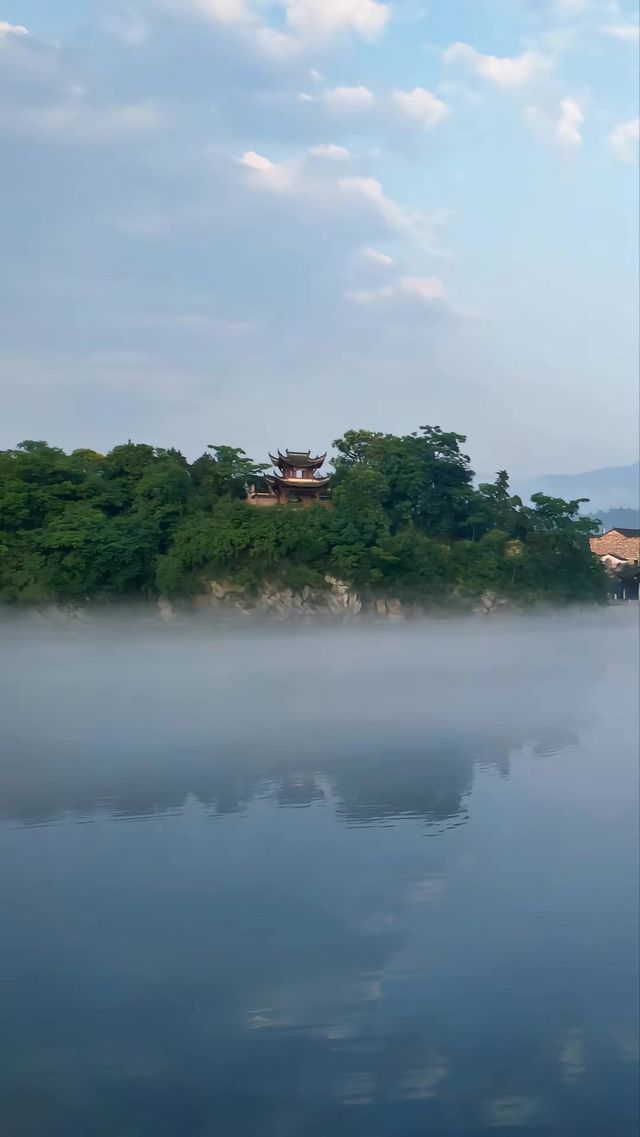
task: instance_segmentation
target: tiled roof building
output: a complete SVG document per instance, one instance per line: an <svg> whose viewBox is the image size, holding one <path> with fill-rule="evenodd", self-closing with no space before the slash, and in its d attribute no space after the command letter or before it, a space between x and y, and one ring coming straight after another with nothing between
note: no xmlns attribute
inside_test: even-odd
<svg viewBox="0 0 640 1137"><path fill-rule="evenodd" d="M614 528L604 534L590 538L590 548L599 557L611 557L626 563L638 563L640 559L640 529Z"/></svg>

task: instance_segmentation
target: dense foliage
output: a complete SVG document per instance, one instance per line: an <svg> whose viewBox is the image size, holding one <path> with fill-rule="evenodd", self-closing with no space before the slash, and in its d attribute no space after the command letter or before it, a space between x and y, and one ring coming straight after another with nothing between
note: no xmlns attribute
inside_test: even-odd
<svg viewBox="0 0 640 1137"><path fill-rule="evenodd" d="M66 453L43 442L25 441L14 450L0 452L0 600L26 603L189 595L202 590L204 578L225 578L256 590L265 579L293 586L322 586L328 574L366 591L437 600L490 590L519 599L560 601L598 599L603 593L603 573L586 540L598 524L579 515L580 501L567 502L536 493L527 506L510 493L507 472L501 471L494 482L475 487L462 435L426 427L403 437L354 429L334 443L336 454L331 508L318 504L268 509L253 508L243 500L246 480L258 483L264 467L253 464L241 449L213 446L191 464L179 452L128 442L104 456L87 449Z"/></svg>

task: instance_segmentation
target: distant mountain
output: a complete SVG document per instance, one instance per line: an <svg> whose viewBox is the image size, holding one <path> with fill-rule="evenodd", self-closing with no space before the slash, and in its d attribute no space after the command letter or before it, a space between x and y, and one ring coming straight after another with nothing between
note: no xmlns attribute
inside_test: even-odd
<svg viewBox="0 0 640 1137"><path fill-rule="evenodd" d="M596 517L602 522L602 531L605 532L613 528L640 529L640 509L614 509L602 511L593 511L589 506L589 512L591 516Z"/></svg>
<svg viewBox="0 0 640 1137"><path fill-rule="evenodd" d="M623 509L639 510L640 506L640 463L627 466L601 468L581 473L569 474L546 475L514 487L514 491L527 500L534 492L541 492L552 496L570 499L585 497L589 499L588 512L600 516L603 511Z"/></svg>

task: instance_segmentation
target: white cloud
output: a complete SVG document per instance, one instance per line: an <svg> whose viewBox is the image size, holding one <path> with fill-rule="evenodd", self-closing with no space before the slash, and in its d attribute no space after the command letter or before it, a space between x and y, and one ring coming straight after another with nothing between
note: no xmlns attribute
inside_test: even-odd
<svg viewBox="0 0 640 1137"><path fill-rule="evenodd" d="M615 39L637 45L640 39L640 24L630 22L605 25L600 30L605 35Z"/></svg>
<svg viewBox="0 0 640 1137"><path fill-rule="evenodd" d="M298 164L294 161L279 163L274 163L264 156L252 151L247 151L241 157L240 164L252 172L252 176L257 177L260 188L279 193L293 190L298 174Z"/></svg>
<svg viewBox="0 0 640 1137"><path fill-rule="evenodd" d="M2 95L0 99L0 110L6 110L7 102L15 95L21 104L23 100L28 104L38 88L43 89L49 85L59 87L66 77L62 50L59 44L40 40L30 34L26 27L0 22L0 80L2 84ZM26 89L33 87L31 93Z"/></svg>
<svg viewBox="0 0 640 1137"><path fill-rule="evenodd" d="M334 144L319 144L310 147L308 152L311 156L319 158L325 158L334 161L343 161L351 158L350 151L346 147Z"/></svg>
<svg viewBox="0 0 640 1137"><path fill-rule="evenodd" d="M384 32L390 16L389 8L378 0L285 0L286 25L301 39L307 42L324 41L341 32L350 31L368 41L376 40Z"/></svg>
<svg viewBox="0 0 640 1137"><path fill-rule="evenodd" d="M98 104L89 102L78 87L75 97L34 106L28 105L15 106L7 105L0 108L0 132L35 138L54 143L71 144L101 144L127 140L147 134L158 129L162 122L162 116L156 106L150 102Z"/></svg>
<svg viewBox="0 0 640 1137"><path fill-rule="evenodd" d="M446 299L446 290L439 278L431 277L403 276L393 284L373 289L349 290L346 295L352 302L362 306L401 301L411 301L426 305Z"/></svg>
<svg viewBox="0 0 640 1137"><path fill-rule="evenodd" d="M457 41L446 49L443 56L444 62L448 64L460 64L467 67L474 73L500 89L512 89L524 86L551 68L552 60L550 56L532 50L528 50L519 55L502 57L488 54L483 54L471 45Z"/></svg>
<svg viewBox="0 0 640 1137"><path fill-rule="evenodd" d="M330 87L316 94L301 92L294 97L299 101L326 108L330 115L343 119L357 120L359 126L366 126L382 130L391 137L396 136L399 130L409 127L417 131L432 130L452 114L448 104L425 88L416 87L411 90L397 89L375 93L365 85Z"/></svg>
<svg viewBox="0 0 640 1137"><path fill-rule="evenodd" d="M426 278L411 276L406 276L400 279L398 287L401 294L410 297L414 297L426 302L442 299L446 296L446 291L443 284L439 279L434 277Z"/></svg>
<svg viewBox="0 0 640 1137"><path fill-rule="evenodd" d="M253 29L258 44L271 53L282 54L323 43L343 33L351 33L366 41L376 41L383 33L391 16L388 6L380 0L273 0L268 6L261 0L155 0L156 3L176 16L189 16L224 25L244 25ZM276 20L269 24L264 10Z"/></svg>
<svg viewBox="0 0 640 1137"><path fill-rule="evenodd" d="M580 104L575 98L565 97L561 102L557 112L550 112L535 106L528 107L525 112L525 120L544 140L567 151L575 150L581 147L583 142L581 131L581 127L585 120L584 113Z"/></svg>
<svg viewBox="0 0 640 1137"><path fill-rule="evenodd" d="M29 34L27 28L21 25L13 25L5 21L0 21L0 42L10 36L26 36Z"/></svg>
<svg viewBox="0 0 640 1137"><path fill-rule="evenodd" d="M412 91L395 90L391 95L392 104L406 117L426 129L431 129L448 117L451 112L449 106L427 89L420 87L415 87Z"/></svg>
<svg viewBox="0 0 640 1137"><path fill-rule="evenodd" d="M450 220L451 212L444 209L431 213L410 211L385 194L382 184L375 178L363 176L340 177L338 185L354 199L370 206L391 232L408 237L417 245L429 250L432 255L449 256L437 246L437 236L440 229Z"/></svg>
<svg viewBox="0 0 640 1137"><path fill-rule="evenodd" d="M393 231L405 232L411 228L411 219L405 210L396 202L385 194L382 184L375 178L363 176L342 177L338 181L338 185L347 195L361 199L373 206L378 214Z"/></svg>
<svg viewBox="0 0 640 1137"><path fill-rule="evenodd" d="M334 113L349 113L365 111L371 108L375 102L375 97L372 91L362 86L343 86L330 89L324 93L323 100Z"/></svg>
<svg viewBox="0 0 640 1137"><path fill-rule="evenodd" d="M0 45L2 57L2 96L0 100L0 133L54 144L71 145L100 145L140 138L158 130L166 118L166 109L151 99L127 101L101 96L87 81L87 70L80 70L82 62L77 56L68 58L62 45L54 41L44 41L30 35L25 28L0 22ZM73 71L68 64L73 60Z"/></svg>
<svg viewBox="0 0 640 1137"><path fill-rule="evenodd" d="M584 120L584 115L578 103L574 99L564 98L560 106L560 115L556 124L556 136L558 143L564 148L569 149L580 147L583 141L580 128Z"/></svg>
<svg viewBox="0 0 640 1137"><path fill-rule="evenodd" d="M312 148L277 164L265 156L252 151L245 152L237 162L246 169L252 186L260 191L281 194L288 194L334 213L354 213L360 218L370 217L390 232L413 237L416 241L427 240L428 218L411 213L385 194L382 184L375 178L359 175L336 175L336 154L331 154L332 160L320 163L313 160L317 156Z"/></svg>
<svg viewBox="0 0 640 1137"><path fill-rule="evenodd" d="M163 6L177 15L194 15L213 22L227 24L247 23L251 21L252 15L249 5L243 0L159 0Z"/></svg>
<svg viewBox="0 0 640 1137"><path fill-rule="evenodd" d="M252 151L247 151L242 156L240 160L242 164L251 169L257 170L261 172L267 172L276 169L276 165L267 158Z"/></svg>
<svg viewBox="0 0 640 1137"><path fill-rule="evenodd" d="M261 27L252 26L251 30L255 33L255 44L258 50L282 62L288 61L298 54L302 45L295 37L287 32L266 25Z"/></svg>
<svg viewBox="0 0 640 1137"><path fill-rule="evenodd" d="M387 268L393 266L393 260L389 255L369 246L360 250L360 255L362 259L369 263Z"/></svg>
<svg viewBox="0 0 640 1137"><path fill-rule="evenodd" d="M639 118L617 125L608 136L609 145L614 155L618 160L631 164L638 161L640 141L640 120Z"/></svg>

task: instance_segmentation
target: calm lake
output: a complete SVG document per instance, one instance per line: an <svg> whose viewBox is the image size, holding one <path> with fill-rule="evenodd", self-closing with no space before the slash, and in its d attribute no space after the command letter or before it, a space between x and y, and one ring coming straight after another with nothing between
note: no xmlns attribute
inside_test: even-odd
<svg viewBox="0 0 640 1137"><path fill-rule="evenodd" d="M227 628L205 623L158 626L135 615L57 628L28 619L3 623L1 633L0 897L1 901L0 1133L5 1137L469 1137L482 1134L635 1137L638 1125L638 607L621 605L593 615L309 628Z"/></svg>

